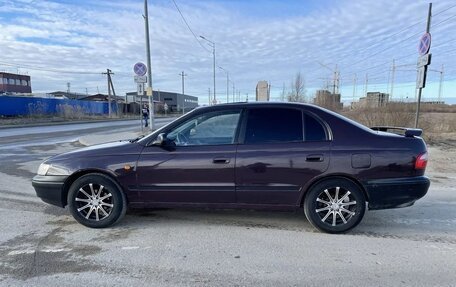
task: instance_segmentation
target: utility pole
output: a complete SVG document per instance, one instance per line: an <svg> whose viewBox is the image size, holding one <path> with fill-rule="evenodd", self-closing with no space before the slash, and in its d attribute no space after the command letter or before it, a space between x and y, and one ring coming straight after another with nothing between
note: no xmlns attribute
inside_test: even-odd
<svg viewBox="0 0 456 287"><path fill-rule="evenodd" d="M335 95L337 91L338 93L339 87L338 89L339 84L339 80L338 65L336 64L334 70L328 66L320 62L318 62L321 66L333 72L333 77L332 94Z"/></svg>
<svg viewBox="0 0 456 287"><path fill-rule="evenodd" d="M416 109L415 124L415 128L418 128L419 117L420 107L421 101L422 89L420 86L418 89L418 96ZM430 31L431 20L432 14L432 3L429 3L428 13L426 27L426 33L429 33ZM427 65L423 68L425 69L424 72L426 74Z"/></svg>
<svg viewBox="0 0 456 287"><path fill-rule="evenodd" d="M67 82L67 93L71 93L70 92L71 83L69 82Z"/></svg>
<svg viewBox="0 0 456 287"><path fill-rule="evenodd" d="M145 28L147 60L148 82L148 88L147 93L149 104L149 112L150 116L149 117L150 125L149 125L151 130L154 130L154 104L153 99L152 78L152 69L151 64L150 45L149 32L148 11L148 4L147 0L145 0L144 3L144 10Z"/></svg>
<svg viewBox="0 0 456 287"><path fill-rule="evenodd" d="M208 88L208 96L209 102L208 104L210 107L211 103L211 90L212 89Z"/></svg>
<svg viewBox="0 0 456 287"><path fill-rule="evenodd" d="M237 101L235 99L235 84L236 83L232 82L233 97L233 102Z"/></svg>
<svg viewBox="0 0 456 287"><path fill-rule="evenodd" d="M184 81L184 77L188 75L183 72L185 71L182 71L179 75L181 76L182 80L182 114L185 114L185 98L184 87L185 85Z"/></svg>
<svg viewBox="0 0 456 287"><path fill-rule="evenodd" d="M355 101L356 91L357 77L355 73L353 81L353 98L352 103L356 102ZM353 107L353 104L352 105Z"/></svg>
<svg viewBox="0 0 456 287"><path fill-rule="evenodd" d="M395 75L396 67L395 63L395 59L393 59L392 65L391 82L390 100L391 101L393 97L394 87Z"/></svg>
<svg viewBox="0 0 456 287"><path fill-rule="evenodd" d="M443 63L441 68L440 75L439 88L438 95L438 102L440 103L442 96L442 89L444 73L444 66Z"/></svg>
<svg viewBox="0 0 456 287"><path fill-rule="evenodd" d="M227 100L227 104L229 101L229 72L227 70L220 66L217 66L226 73L227 79L227 88L226 92Z"/></svg>
<svg viewBox="0 0 456 287"><path fill-rule="evenodd" d="M339 77L340 75L338 71L338 67L336 63L334 74L334 92L333 94L339 93Z"/></svg>
<svg viewBox="0 0 456 287"><path fill-rule="evenodd" d="M365 98L367 96L368 84L368 75L366 72L365 79L365 83L364 94Z"/></svg>
<svg viewBox="0 0 456 287"><path fill-rule="evenodd" d="M111 100L111 89L112 85L111 80L111 75L113 74L111 70L109 69L107 69L106 73L101 73L107 75L108 94L108 116L110 119L112 115Z"/></svg>
<svg viewBox="0 0 456 287"><path fill-rule="evenodd" d="M216 59L215 46L215 42L209 40L203 36L200 35L200 39L201 38L208 42L213 49L213 96L214 94L213 100L213 102L214 106L217 102L216 95L216 77L215 73L216 69Z"/></svg>

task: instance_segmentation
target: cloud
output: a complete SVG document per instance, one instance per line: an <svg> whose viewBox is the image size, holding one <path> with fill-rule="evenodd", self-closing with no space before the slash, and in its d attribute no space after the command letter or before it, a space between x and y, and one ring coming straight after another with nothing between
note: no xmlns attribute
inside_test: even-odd
<svg viewBox="0 0 456 287"><path fill-rule="evenodd" d="M257 80L270 80L275 94L282 89L282 83L289 83L298 70L305 76L309 91L324 86L326 78L331 77L331 70L318 65L318 61L330 67L337 65L341 72L341 85L351 86L355 73L360 80L368 73L370 85L386 83L393 57L398 65L414 64L417 58L416 49L419 35L424 31L424 22L427 12L427 2L402 0L392 1L371 1L363 0L292 2L271 1L256 5L247 4L240 1L176 1L196 36L203 35L216 43L217 64L229 71L232 80L242 93L254 95ZM122 94L135 89L132 67L137 61L145 61L143 1L99 1L57 2L45 1L0 1L1 18L0 25L0 69L9 69L4 63L58 70L87 72L95 74L68 74L26 69L19 69L32 75L33 91L46 92L66 89L66 83L71 82L73 91L94 93L106 91L106 78L100 74L108 68L115 72L113 79L117 93ZM186 92L202 97L201 103L206 101L208 88L212 88L212 52L202 48L187 28L171 1L149 1L153 83L156 90L181 91L180 72L186 71ZM433 68L445 63L446 79L455 78L455 50L443 54L454 46L456 21L448 18L455 14L456 7L435 16L433 29ZM217 94L224 98L227 77L222 70L217 69ZM397 72L396 82L414 82L416 75L411 66L409 71ZM436 14L453 5L453 0L435 2L434 10ZM437 80L437 75L430 75L430 80Z"/></svg>

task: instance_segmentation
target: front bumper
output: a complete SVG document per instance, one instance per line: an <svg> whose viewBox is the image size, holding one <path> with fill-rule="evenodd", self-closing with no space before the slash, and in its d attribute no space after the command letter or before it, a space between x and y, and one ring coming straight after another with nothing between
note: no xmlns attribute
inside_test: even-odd
<svg viewBox="0 0 456 287"><path fill-rule="evenodd" d="M383 209L405 207L413 205L415 201L423 197L428 191L430 184L430 179L424 176L417 177L399 178L387 179L371 180L364 183L363 184L368 195L369 205L369 209L375 210L376 209Z"/></svg>
<svg viewBox="0 0 456 287"><path fill-rule="evenodd" d="M41 198L44 202L61 207L64 207L66 204L66 199L63 192L63 187L66 180L69 176L44 176L36 175L32 180L32 184L36 192L37 196Z"/></svg>

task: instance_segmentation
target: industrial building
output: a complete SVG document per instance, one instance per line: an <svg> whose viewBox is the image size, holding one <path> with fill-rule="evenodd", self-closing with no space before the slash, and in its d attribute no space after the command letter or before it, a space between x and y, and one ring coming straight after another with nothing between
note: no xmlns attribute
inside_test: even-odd
<svg viewBox="0 0 456 287"><path fill-rule="evenodd" d="M0 72L0 94L7 94L30 93L32 92L31 85L31 80L30 76L26 75L16 74L10 73Z"/></svg>
<svg viewBox="0 0 456 287"><path fill-rule="evenodd" d="M180 93L160 91L153 91L153 101L157 103L161 103L162 105L166 104L168 108L168 112L180 112L184 108L185 111L189 111L197 107L198 107L198 97L187 95L183 95ZM138 96L136 92L128 92L126 95L126 99L127 103L137 102L138 103L143 103L148 104L148 98L146 95L142 96Z"/></svg>
<svg viewBox="0 0 456 287"><path fill-rule="evenodd" d="M361 108L376 108L386 106L389 101L389 94L385 93L377 92L368 92L366 96L359 99L359 102L357 106Z"/></svg>
<svg viewBox="0 0 456 287"><path fill-rule="evenodd" d="M314 104L323 107L334 110L339 110L343 108L343 104L341 101L341 94L334 94L327 90L317 90L315 96L314 100Z"/></svg>
<svg viewBox="0 0 456 287"><path fill-rule="evenodd" d="M256 101L269 101L270 97L270 86L267 81L259 81L256 87Z"/></svg>

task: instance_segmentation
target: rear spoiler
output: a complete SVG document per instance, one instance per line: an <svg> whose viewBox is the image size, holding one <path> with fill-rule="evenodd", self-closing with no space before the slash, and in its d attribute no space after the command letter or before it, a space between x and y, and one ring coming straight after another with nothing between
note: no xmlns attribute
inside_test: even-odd
<svg viewBox="0 0 456 287"><path fill-rule="evenodd" d="M421 136L422 132L422 129L408 128L401 127L381 126L377 126L375 127L371 127L372 130L376 131L389 132L401 135L405 135L407 137L412 137L417 136L415 137Z"/></svg>

